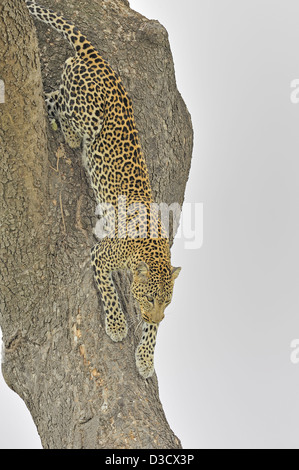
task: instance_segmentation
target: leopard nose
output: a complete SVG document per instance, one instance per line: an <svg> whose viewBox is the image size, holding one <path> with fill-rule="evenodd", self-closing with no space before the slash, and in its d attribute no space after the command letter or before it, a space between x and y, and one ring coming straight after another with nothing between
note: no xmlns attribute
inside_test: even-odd
<svg viewBox="0 0 299 470"><path fill-rule="evenodd" d="M155 323L159 323L163 320L165 315L164 316L164 312L157 312L153 319L154 319Z"/></svg>

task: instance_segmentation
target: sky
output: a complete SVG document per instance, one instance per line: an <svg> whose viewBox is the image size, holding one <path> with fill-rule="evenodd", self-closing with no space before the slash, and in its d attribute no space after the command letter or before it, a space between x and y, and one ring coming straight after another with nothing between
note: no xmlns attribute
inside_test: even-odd
<svg viewBox="0 0 299 470"><path fill-rule="evenodd" d="M299 299L298 292L299 270L299 221L297 216L299 203L299 91L299 30L298 26L299 0L184 0L130 0L131 7L149 18L158 20L167 28L175 65L177 84L192 116L195 138L192 166L184 200L194 212L203 210L203 224L196 229L203 232L203 243L187 245L185 238L176 240L172 252L172 264L183 268L176 282L173 301L159 329L155 358L161 400L170 426L181 440L184 448L235 448L299 448L298 424L299 420L299 327ZM0 448L39 448L40 441L29 413L20 398L9 389L0 378Z"/></svg>

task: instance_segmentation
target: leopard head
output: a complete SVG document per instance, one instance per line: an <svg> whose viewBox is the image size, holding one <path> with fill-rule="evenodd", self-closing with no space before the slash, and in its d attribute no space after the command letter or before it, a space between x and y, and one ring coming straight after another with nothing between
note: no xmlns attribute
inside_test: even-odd
<svg viewBox="0 0 299 470"><path fill-rule="evenodd" d="M174 282L180 272L181 268L172 267L169 263L167 264L154 263L150 266L141 260L137 266L133 273L133 281L131 287L132 294L139 304L141 311L142 318L148 323L153 324L158 324L164 319L164 310L171 302L173 292Z"/></svg>

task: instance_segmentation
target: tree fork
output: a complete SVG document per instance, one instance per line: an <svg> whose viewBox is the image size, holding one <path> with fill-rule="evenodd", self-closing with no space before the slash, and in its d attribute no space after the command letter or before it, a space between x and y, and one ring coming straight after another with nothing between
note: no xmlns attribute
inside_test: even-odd
<svg viewBox="0 0 299 470"><path fill-rule="evenodd" d="M32 20L22 0L0 0L0 78L5 82L5 103L0 103L0 305L4 349L2 371L6 382L25 402L37 427L44 448L123 448L174 449L182 446L169 427L160 402L156 374L149 380L142 379L136 370L134 352L141 335L139 312L130 294L130 275L118 273L115 279L123 309L129 324L129 335L123 343L113 343L105 333L101 301L94 284L89 251L95 243L93 232L96 221L93 195L81 163L80 151L74 151L67 147L60 132L53 132L47 121L43 93L58 87L63 61L73 53L65 40L45 25L36 23L38 45ZM138 128L149 171L154 197L157 202L182 203L191 160L193 136L190 116L176 87L173 63L166 30L156 21L150 21L132 10L126 0L73 0L67 1L42 0L42 4L59 12L76 24L120 75L132 99Z"/></svg>

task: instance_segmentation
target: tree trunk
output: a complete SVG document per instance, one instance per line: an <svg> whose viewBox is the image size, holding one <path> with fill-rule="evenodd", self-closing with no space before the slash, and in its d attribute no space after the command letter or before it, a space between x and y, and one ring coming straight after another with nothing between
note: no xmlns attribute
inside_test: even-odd
<svg viewBox="0 0 299 470"><path fill-rule="evenodd" d="M82 165L80 151L73 151L64 142L62 134L50 128L45 112L43 92L58 88L62 64L73 53L64 39L44 24L36 24L39 47L32 20L22 0L0 0L0 77L5 83L5 103L0 105L0 301L4 351L2 370L6 382L25 402L37 427L44 448L172 449L181 447L180 441L169 428L159 399L157 377L143 380L136 370L134 352L141 335L139 312L130 294L130 276L121 272L114 277L129 325L128 337L121 343L113 343L105 333L101 300L94 283L89 251L96 241L92 233L96 223L94 198ZM192 128L189 113L176 87L173 63L166 30L156 21L150 21L130 9L127 0L42 0L41 3L61 13L78 26L120 75L133 101L137 124L150 175L155 201L182 203L191 160L192 144Z"/></svg>

